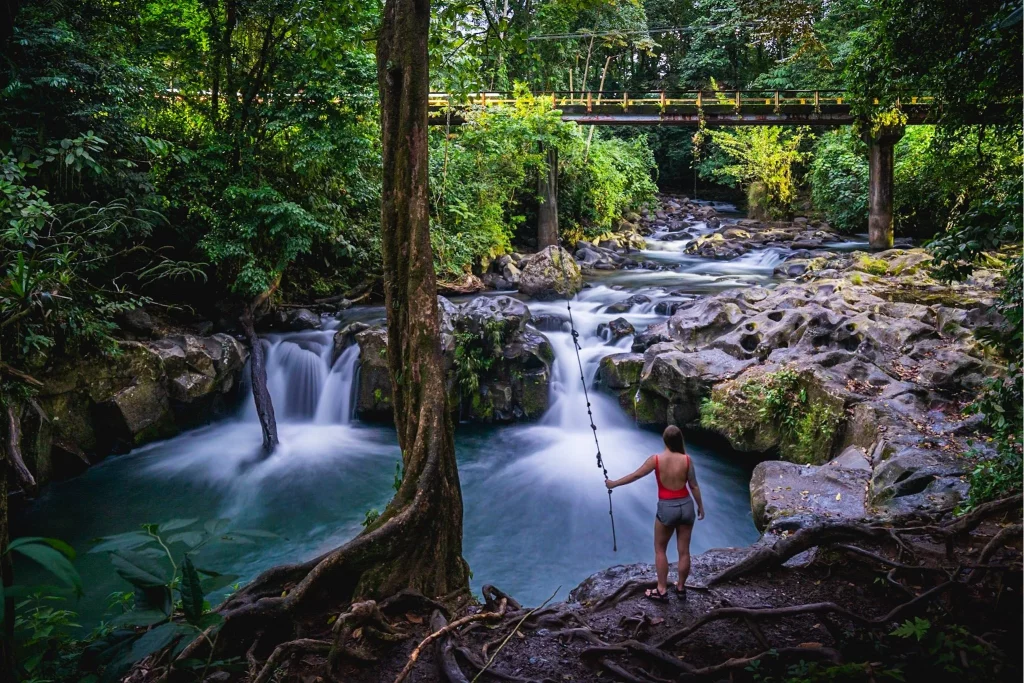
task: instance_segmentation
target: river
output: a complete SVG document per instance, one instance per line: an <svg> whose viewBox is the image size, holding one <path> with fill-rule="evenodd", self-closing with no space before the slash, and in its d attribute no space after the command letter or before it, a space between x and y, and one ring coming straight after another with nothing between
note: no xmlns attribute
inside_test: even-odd
<svg viewBox="0 0 1024 683"><path fill-rule="evenodd" d="M340 544L359 532L367 510L382 510L392 495L399 453L393 428L362 423L352 417L353 388L358 376L358 347L352 346L331 364L331 340L336 326L355 319L381 320L383 309L364 307L347 311L343 322L331 321L325 330L267 336L269 381L279 420L281 447L270 459L258 459L261 437L251 397L235 416L104 461L76 478L51 484L35 502L15 514L15 534L60 537L81 551L77 563L87 594L73 605L86 627L102 620L111 593L129 588L113 571L105 554L86 554L92 539L175 518L230 519L229 528L258 528L278 535L254 544L217 544L203 549L195 564L249 579L270 566L304 560ZM560 598L591 573L612 565L652 561L655 484L652 477L614 492L618 552L613 552L605 488L598 468L571 336L565 331L545 332L555 351L550 410L536 423L493 427L459 424L455 440L465 504L464 552L473 573L473 588L491 582L527 604L538 604L556 591ZM598 333L598 326L624 314L607 313L604 308L637 292L652 298L623 315L639 330L665 318L653 312L656 303L753 283L770 284L780 254L772 248L749 253L729 263L684 255L685 241L666 241L656 232L636 258L660 262L665 270L625 270L594 274L572 304L587 381L591 384L602 356L630 349L630 337L611 344ZM748 485L753 460L731 451L723 440L691 432L687 441L700 478L707 515L694 530L692 551L749 544L759 536L751 520ZM602 451L612 478L625 475L661 446L659 433L638 427L612 396L591 393ZM565 313L565 302L527 302L533 314Z"/></svg>

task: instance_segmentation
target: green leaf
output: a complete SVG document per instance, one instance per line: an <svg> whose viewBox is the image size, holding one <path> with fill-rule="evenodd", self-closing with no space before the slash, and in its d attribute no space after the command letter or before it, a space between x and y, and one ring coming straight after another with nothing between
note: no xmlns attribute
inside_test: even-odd
<svg viewBox="0 0 1024 683"><path fill-rule="evenodd" d="M281 537L274 533L265 530L249 529L242 529L238 530L232 530L231 534L234 535L244 536L256 538L273 539L277 539Z"/></svg>
<svg viewBox="0 0 1024 683"><path fill-rule="evenodd" d="M43 543L59 551L72 561L76 560L76 552L70 545L59 539L40 537L21 537L11 541L8 546L8 550L12 550L27 543Z"/></svg>
<svg viewBox="0 0 1024 683"><path fill-rule="evenodd" d="M166 532L183 528L193 525L198 521L198 518L191 518L187 519L173 519L158 526L159 532Z"/></svg>
<svg viewBox="0 0 1024 683"><path fill-rule="evenodd" d="M201 580L190 558L186 555L181 565L182 575L181 584L178 589L181 596L183 612L187 621L196 626L204 613L203 604L204 593Z"/></svg>
<svg viewBox="0 0 1024 683"><path fill-rule="evenodd" d="M112 626L149 626L168 619L168 615L162 611L157 609L134 609L115 618L110 622Z"/></svg>
<svg viewBox="0 0 1024 683"><path fill-rule="evenodd" d="M190 548L193 548L201 543L205 537L202 531L186 531L171 535L166 539L168 543L183 543Z"/></svg>
<svg viewBox="0 0 1024 683"><path fill-rule="evenodd" d="M155 541L156 539L144 532L138 531L132 531L121 534L105 537L98 539L99 543L88 551L90 553L107 552L118 550L130 550Z"/></svg>
<svg viewBox="0 0 1024 683"><path fill-rule="evenodd" d="M163 563L154 558L128 550L121 550L113 552L111 560L118 574L134 586L141 588L153 588L167 585L171 579L169 568Z"/></svg>
<svg viewBox="0 0 1024 683"><path fill-rule="evenodd" d="M134 591L134 610L139 611L159 611L168 616L172 613L173 599L170 588L166 585L161 586L145 588L136 587Z"/></svg>
<svg viewBox="0 0 1024 683"><path fill-rule="evenodd" d="M204 595L208 595L234 583L239 577L238 575L230 574L221 575L217 575L202 579L202 587Z"/></svg>
<svg viewBox="0 0 1024 683"><path fill-rule="evenodd" d="M133 641L128 648L118 648L119 653L107 666L101 679L101 683L113 683L119 680L126 671L134 664L157 651L169 645L186 632L183 626L173 622L169 622L148 631Z"/></svg>
<svg viewBox="0 0 1024 683"><path fill-rule="evenodd" d="M217 534L226 527L230 520L221 518L223 519L209 520L204 524L204 528L209 534L213 535Z"/></svg>
<svg viewBox="0 0 1024 683"><path fill-rule="evenodd" d="M75 590L76 595L80 596L84 593L81 579L77 571L65 555L46 544L38 543L26 543L11 549L39 563L46 570Z"/></svg>

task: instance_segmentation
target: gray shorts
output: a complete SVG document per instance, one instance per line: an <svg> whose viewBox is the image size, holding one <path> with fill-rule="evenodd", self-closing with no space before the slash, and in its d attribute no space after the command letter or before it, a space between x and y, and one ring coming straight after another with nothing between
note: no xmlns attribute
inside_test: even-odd
<svg viewBox="0 0 1024 683"><path fill-rule="evenodd" d="M657 520L667 527L692 526L695 521L695 509L692 497L688 497L676 499L662 499L658 501L657 510Z"/></svg>

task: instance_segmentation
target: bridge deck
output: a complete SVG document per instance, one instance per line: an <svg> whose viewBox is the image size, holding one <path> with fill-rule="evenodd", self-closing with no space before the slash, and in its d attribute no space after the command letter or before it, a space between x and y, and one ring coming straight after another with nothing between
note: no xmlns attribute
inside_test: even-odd
<svg viewBox="0 0 1024 683"><path fill-rule="evenodd" d="M563 120L592 125L640 125L697 126L702 118L707 126L772 125L805 125L828 126L853 124L854 118L847 94L840 91L736 91L725 93L667 92L632 94L619 92L581 93L534 93L537 98L550 98L555 109L561 111ZM446 94L430 94L430 124L435 125L463 123L466 110L516 102L509 93L479 93L459 98ZM926 121L931 108L932 97L915 96L901 103L901 108L908 117L908 124L920 124Z"/></svg>

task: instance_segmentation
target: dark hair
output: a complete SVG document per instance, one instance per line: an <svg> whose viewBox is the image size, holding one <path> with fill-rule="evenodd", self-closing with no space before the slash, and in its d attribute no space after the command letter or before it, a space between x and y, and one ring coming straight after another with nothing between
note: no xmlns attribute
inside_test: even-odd
<svg viewBox="0 0 1024 683"><path fill-rule="evenodd" d="M685 453L685 444L682 432L680 428L674 425L670 425L663 431L663 440L666 446L670 451L678 453Z"/></svg>

